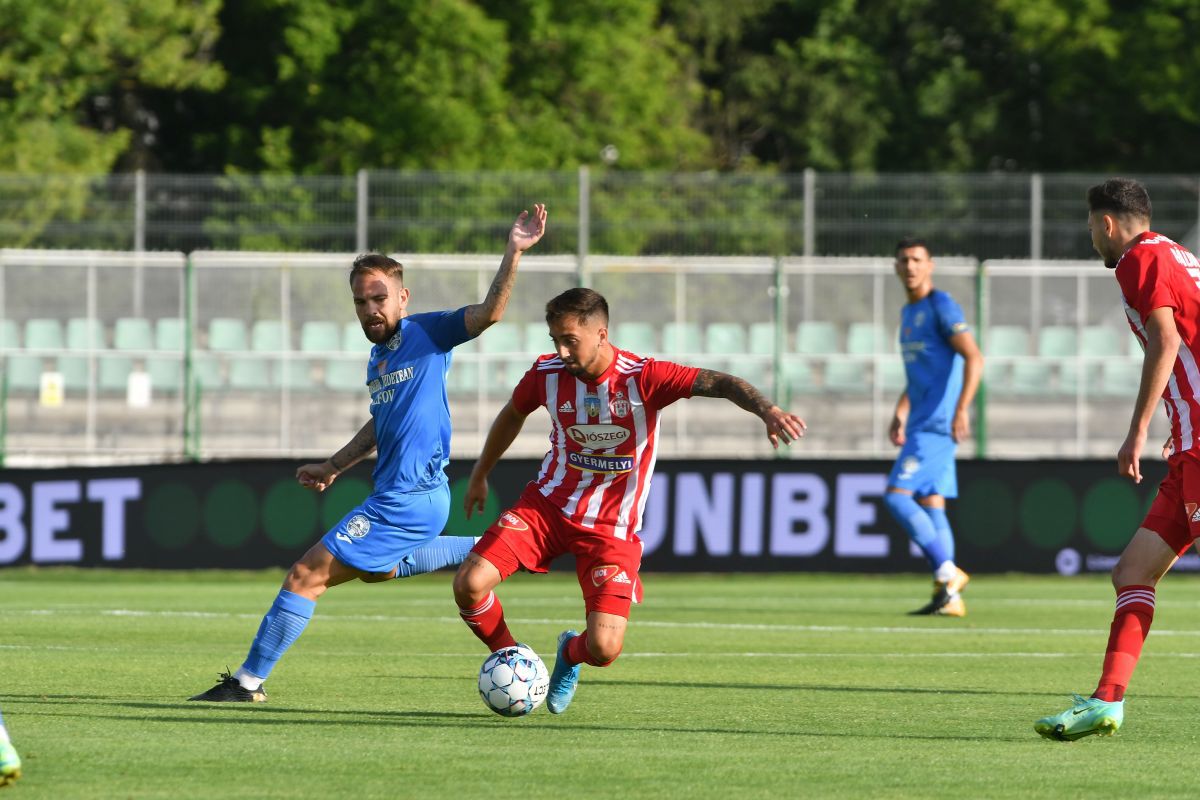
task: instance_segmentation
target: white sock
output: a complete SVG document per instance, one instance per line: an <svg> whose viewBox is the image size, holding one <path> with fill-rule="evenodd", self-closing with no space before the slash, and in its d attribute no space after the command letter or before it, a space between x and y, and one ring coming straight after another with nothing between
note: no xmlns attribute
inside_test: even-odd
<svg viewBox="0 0 1200 800"><path fill-rule="evenodd" d="M240 666L233 676L243 688L249 691L254 691L259 689L263 683L264 679L254 675Z"/></svg>
<svg viewBox="0 0 1200 800"><path fill-rule="evenodd" d="M940 583L946 584L957 575L957 568L954 562L947 560L938 567L934 574L935 580Z"/></svg>

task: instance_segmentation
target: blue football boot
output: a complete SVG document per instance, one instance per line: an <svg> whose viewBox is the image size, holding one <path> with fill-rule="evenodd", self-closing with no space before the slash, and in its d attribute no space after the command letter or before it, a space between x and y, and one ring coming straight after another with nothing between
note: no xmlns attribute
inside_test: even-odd
<svg viewBox="0 0 1200 800"><path fill-rule="evenodd" d="M566 659L566 648L571 639L579 635L576 631L568 630L561 633L558 640L556 663L550 678L549 689L546 704L550 712L554 714L562 714L571 703L577 687L580 670L580 664L568 665Z"/></svg>

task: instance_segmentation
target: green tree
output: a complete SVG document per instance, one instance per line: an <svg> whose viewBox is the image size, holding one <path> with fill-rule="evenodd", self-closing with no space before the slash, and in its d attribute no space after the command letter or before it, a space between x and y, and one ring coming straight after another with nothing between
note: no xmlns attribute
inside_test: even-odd
<svg viewBox="0 0 1200 800"><path fill-rule="evenodd" d="M107 0L0 0L0 162L8 173L106 173L124 156L133 165L154 145L155 122L148 113L142 97L153 90L197 89L211 91L220 87L225 73L207 57L218 35L216 16L219 0L132 0L118 3Z"/></svg>

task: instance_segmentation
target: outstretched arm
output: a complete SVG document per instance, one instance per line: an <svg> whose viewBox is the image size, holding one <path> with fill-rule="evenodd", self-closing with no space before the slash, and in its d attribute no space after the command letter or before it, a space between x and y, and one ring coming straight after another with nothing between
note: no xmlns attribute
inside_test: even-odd
<svg viewBox="0 0 1200 800"><path fill-rule="evenodd" d="M532 216L526 211L521 211L510 232L507 248L498 271L484 301L466 307L465 326L471 337L477 336L502 318L515 281L517 268L522 253L538 242L544 233L547 214L544 204L535 204Z"/></svg>
<svg viewBox="0 0 1200 800"><path fill-rule="evenodd" d="M298 481L302 486L321 492L328 488L340 474L370 454L376 447L374 419L367 421L351 441L324 462L304 465L298 468L296 475Z"/></svg>
<svg viewBox="0 0 1200 800"><path fill-rule="evenodd" d="M487 497L487 478L496 464L520 432L527 417L516 409L510 400L501 410L490 428L480 455L471 473L464 502L466 515L468 520L476 510L482 511Z"/></svg>
<svg viewBox="0 0 1200 800"><path fill-rule="evenodd" d="M768 438L776 449L781 440L786 444L803 437L807 427L802 419L775 406L754 387L742 378L714 370L700 369L692 387L692 396L725 398L762 419L767 428Z"/></svg>

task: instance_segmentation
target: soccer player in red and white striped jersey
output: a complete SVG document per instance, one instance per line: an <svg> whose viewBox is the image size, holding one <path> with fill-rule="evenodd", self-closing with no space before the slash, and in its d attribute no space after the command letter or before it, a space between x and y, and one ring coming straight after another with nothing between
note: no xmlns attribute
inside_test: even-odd
<svg viewBox="0 0 1200 800"><path fill-rule="evenodd" d="M546 319L557 353L540 357L524 376L494 422L471 476L465 501L468 516L484 507L488 476L532 412L543 407L552 417L551 446L536 477L517 502L494 522L463 563L454 581L455 599L466 624L492 651L515 644L493 589L520 568L545 573L556 556L573 553L587 611L586 633L561 633L547 701L551 713L563 713L573 696L581 663L609 666L621 651L631 603L640 601L641 540L637 536L657 455L660 411L679 399L697 396L725 398L761 418L773 447L802 437L806 423L774 405L746 381L728 374L661 361L620 350L607 339L608 305L602 295L590 289L576 288L557 296L546 305Z"/></svg>
<svg viewBox="0 0 1200 800"><path fill-rule="evenodd" d="M1114 177L1088 191L1088 222L1093 244L1108 268L1114 269L1130 326L1144 349L1144 366L1128 434L1118 453L1118 474L1141 483L1140 460L1153 414L1162 396L1171 422L1171 438L1163 448L1169 470L1146 516L1113 569L1112 580L1117 593L1115 611L1099 683L1091 698L1079 698L1070 710L1036 721L1035 730L1049 739L1072 740L1093 734L1112 735L1123 722L1123 698L1154 616L1156 584L1200 535L1200 358L1200 260L1181 245L1149 229L1152 208L1148 194L1140 182Z"/></svg>

